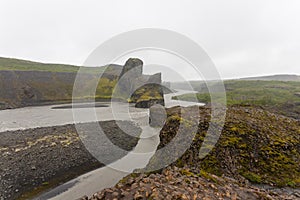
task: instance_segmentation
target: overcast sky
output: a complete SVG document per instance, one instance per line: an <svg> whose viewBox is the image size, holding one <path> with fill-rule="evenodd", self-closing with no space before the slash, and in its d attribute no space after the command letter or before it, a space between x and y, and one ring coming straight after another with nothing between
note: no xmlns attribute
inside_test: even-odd
<svg viewBox="0 0 300 200"><path fill-rule="evenodd" d="M81 65L92 51L104 41L120 33L140 28L161 28L175 31L187 36L202 46L213 61L223 78L229 78L283 73L294 74L300 74L300 0L272 0L268 1L258 0L209 0L205 1L197 0L112 0L103 1L95 0L0 0L0 56L19 58L37 61L56 63L63 63Z"/></svg>

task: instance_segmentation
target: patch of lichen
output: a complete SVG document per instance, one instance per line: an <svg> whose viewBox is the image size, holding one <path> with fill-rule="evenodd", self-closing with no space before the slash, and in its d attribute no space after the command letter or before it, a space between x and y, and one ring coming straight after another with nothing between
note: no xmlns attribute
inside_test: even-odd
<svg viewBox="0 0 300 200"><path fill-rule="evenodd" d="M264 110L254 107L232 106L228 108L225 124L220 137L217 143L210 153L203 159L199 159L199 151L206 135L209 124L210 115L207 108L199 108L202 115L197 132L190 147L174 164L180 167L186 166L195 167L204 170L209 173L220 175L224 174L240 180L246 179L254 183L260 183L271 184L279 186L285 186L300 187L300 168L299 164L300 158L300 126L298 121L268 112ZM177 113L180 109L176 108L168 109L168 119L160 134L161 141L159 148L163 147L171 141L175 136L179 125L184 121L183 116ZM186 133L189 133L189 126L186 126Z"/></svg>
<svg viewBox="0 0 300 200"><path fill-rule="evenodd" d="M157 84L147 84L139 88L133 93L131 97L128 101L131 102L148 101L154 99L158 100L163 99L162 93L163 94L161 86Z"/></svg>

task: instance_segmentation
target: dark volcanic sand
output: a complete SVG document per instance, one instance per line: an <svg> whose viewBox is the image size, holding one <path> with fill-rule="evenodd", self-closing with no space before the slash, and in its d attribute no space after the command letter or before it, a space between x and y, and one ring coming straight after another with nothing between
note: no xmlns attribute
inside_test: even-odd
<svg viewBox="0 0 300 200"><path fill-rule="evenodd" d="M32 197L42 191L58 185L87 172L103 166L100 162L95 159L86 149L79 138L74 125L63 125L65 126L50 127L4 132L0 133L0 200L5 199L23 199ZM115 121L109 121L105 122L99 122L105 133L112 142L121 148L127 150L131 150L137 143L138 139L127 135L118 127ZM129 122L119 122L126 124L126 129L130 130L134 135L138 136L141 130L133 124ZM93 124L91 123L85 125Z"/></svg>

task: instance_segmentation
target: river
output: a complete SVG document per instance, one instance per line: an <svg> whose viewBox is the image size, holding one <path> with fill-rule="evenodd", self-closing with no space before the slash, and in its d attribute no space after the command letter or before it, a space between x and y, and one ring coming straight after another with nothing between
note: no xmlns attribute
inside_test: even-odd
<svg viewBox="0 0 300 200"><path fill-rule="evenodd" d="M96 108L93 107L94 104L77 104L77 108L72 109L72 105L39 106L0 111L0 132L10 130L14 130L62 125L76 123L97 121L118 120L128 120L128 114L130 115L130 119L143 129L136 147L124 157L107 166L92 171L78 177L43 194L35 199L47 199L60 200L77 199L85 195L90 196L94 193L108 187L113 186L122 178L131 173L134 169L143 168L148 164L149 160L154 154L159 143L159 129L150 127L148 123L149 115L149 109L144 109L136 108L132 105L126 103L116 102L96 102ZM200 103L172 100L173 96L194 92L190 91L185 91L181 90L174 93L164 95L165 101L165 107L172 107L178 105L183 106L204 105ZM77 112L81 114L76 115L76 120L73 116ZM91 111L96 114L91 116Z"/></svg>

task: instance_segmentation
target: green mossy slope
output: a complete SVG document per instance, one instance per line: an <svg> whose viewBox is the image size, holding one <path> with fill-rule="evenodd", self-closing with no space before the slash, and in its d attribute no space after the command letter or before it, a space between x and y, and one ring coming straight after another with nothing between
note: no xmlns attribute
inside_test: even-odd
<svg viewBox="0 0 300 200"><path fill-rule="evenodd" d="M230 81L225 81L224 83L226 91L227 103L229 105L247 105L262 106L267 109L271 111L275 111L276 113L281 114L298 119L300 115L300 82L286 81L267 81L234 80ZM211 99L210 95L207 90L203 83L201 92L197 94L197 98L199 102L210 103ZM194 94L186 94L176 97L181 100L194 101L195 97ZM219 94L220 98L223 96ZM218 97L217 93L215 97ZM215 99L218 101L218 98Z"/></svg>
<svg viewBox="0 0 300 200"><path fill-rule="evenodd" d="M194 135L194 139L189 149L173 164L180 167L187 166L193 168L199 168L219 176L223 174L242 181L246 179L254 183L262 183L280 186L285 186L300 187L300 126L299 121L271 113L261 108L246 106L230 106L227 111L226 121L220 137L216 145L210 153L203 159L199 159L199 150L206 135L209 126L210 118L210 110L208 107L200 108L201 119L198 128L198 132ZM162 148L174 138L177 132L180 122L189 121L190 126L185 126L184 134L193 134L189 130L192 125L196 122L191 115L188 120L181 117L181 112L190 112L189 109L195 109L195 107L180 109L179 107L168 109L168 119L160 134L161 142L158 148ZM159 161L155 155L149 165L152 165ZM175 147L169 151L173 155L179 147Z"/></svg>

